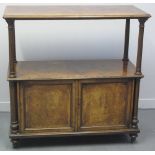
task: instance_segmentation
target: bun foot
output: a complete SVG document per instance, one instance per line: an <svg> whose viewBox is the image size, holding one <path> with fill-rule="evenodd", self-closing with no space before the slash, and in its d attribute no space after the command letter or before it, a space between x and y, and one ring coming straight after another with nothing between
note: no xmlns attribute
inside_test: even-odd
<svg viewBox="0 0 155 155"><path fill-rule="evenodd" d="M136 141L136 139L138 135L136 134L130 134L131 143L135 143Z"/></svg>
<svg viewBox="0 0 155 155"><path fill-rule="evenodd" d="M13 147L14 148L18 148L20 145L19 140L15 139L13 139L11 140Z"/></svg>

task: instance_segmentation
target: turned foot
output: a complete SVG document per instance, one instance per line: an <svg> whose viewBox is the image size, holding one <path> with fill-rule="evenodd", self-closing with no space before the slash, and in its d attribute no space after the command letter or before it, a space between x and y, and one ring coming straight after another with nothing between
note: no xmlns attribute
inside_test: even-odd
<svg viewBox="0 0 155 155"><path fill-rule="evenodd" d="M14 148L18 148L19 146L19 140L15 139L13 139L11 140L13 147Z"/></svg>
<svg viewBox="0 0 155 155"><path fill-rule="evenodd" d="M131 143L135 143L137 136L137 134L130 134L131 142Z"/></svg>

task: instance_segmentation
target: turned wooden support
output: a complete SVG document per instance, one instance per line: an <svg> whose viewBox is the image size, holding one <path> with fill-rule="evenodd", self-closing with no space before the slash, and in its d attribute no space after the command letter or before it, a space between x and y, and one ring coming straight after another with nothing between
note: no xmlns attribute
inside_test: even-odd
<svg viewBox="0 0 155 155"><path fill-rule="evenodd" d="M136 68L136 73L135 74L139 75L143 74L141 72L141 67L142 57L143 43L144 29L144 25L146 21L148 18L142 18L138 19L139 21L139 30L138 45L137 57Z"/></svg>
<svg viewBox="0 0 155 155"><path fill-rule="evenodd" d="M18 131L18 111L17 107L18 109L17 102L17 87L16 82L11 81L9 82L10 92L10 103L11 117L11 132L12 134L16 134Z"/></svg>
<svg viewBox="0 0 155 155"><path fill-rule="evenodd" d="M10 67L9 77L12 78L16 77L15 69L16 57L15 41L15 31L14 20L7 19L6 21L8 24L8 28L9 42L9 69Z"/></svg>
<svg viewBox="0 0 155 155"><path fill-rule="evenodd" d="M126 62L129 60L128 57L129 41L129 37L130 29L130 19L126 19L126 23L125 32L125 37L124 48L124 52L123 61Z"/></svg>
<svg viewBox="0 0 155 155"><path fill-rule="evenodd" d="M132 124L132 128L138 128L138 121L139 123L138 119L138 115L137 117L138 112L138 108L139 94L140 80L140 78L137 78L135 81L134 96L134 104L133 111Z"/></svg>

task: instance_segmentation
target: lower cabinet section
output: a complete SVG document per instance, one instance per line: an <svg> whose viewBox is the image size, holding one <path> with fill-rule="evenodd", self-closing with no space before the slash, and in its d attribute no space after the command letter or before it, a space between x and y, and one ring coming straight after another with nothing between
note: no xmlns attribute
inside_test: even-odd
<svg viewBox="0 0 155 155"><path fill-rule="evenodd" d="M137 125L138 121L136 116L137 114L137 100L139 84L139 80L132 78L125 78L123 79L95 79L79 80L35 81L22 81L10 82L11 98L11 110L12 116L11 133L10 137L15 143L17 139L28 137L29 138L36 137L74 135L82 135L87 134L91 135L98 134L105 134L128 133L134 141L139 130Z"/></svg>
<svg viewBox="0 0 155 155"><path fill-rule="evenodd" d="M70 80L58 81L29 81L19 82L18 87L18 96L19 100L18 102L19 128L19 132L24 133L29 133L56 132L93 131L110 130L126 128L130 128L132 116L133 96L134 81L127 79L110 79L112 80L104 79L101 80L79 80L75 81Z"/></svg>

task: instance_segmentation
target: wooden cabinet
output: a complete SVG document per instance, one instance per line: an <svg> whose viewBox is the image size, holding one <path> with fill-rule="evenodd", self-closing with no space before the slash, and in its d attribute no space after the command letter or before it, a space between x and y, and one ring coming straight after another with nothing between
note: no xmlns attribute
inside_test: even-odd
<svg viewBox="0 0 155 155"><path fill-rule="evenodd" d="M134 82L133 80L123 79L124 80L116 79L110 80L104 79L106 80L95 80L59 81L37 81L19 82L18 85L19 89L18 93L19 99L19 112L18 110L19 118L19 131L23 133L60 132L86 131L94 131L115 129L119 129L130 128L131 122L132 106L133 94Z"/></svg>
<svg viewBox="0 0 155 155"><path fill-rule="evenodd" d="M138 114L138 106L140 79L144 76L141 71L144 25L147 20L151 15L133 6L109 6L95 5L81 6L77 5L75 6L69 5L71 6L7 6L4 14L4 18L8 24L9 42L9 64L8 79L10 87L11 130L10 137L15 147L21 139L42 137L88 135L105 134L129 134L132 142L136 141L137 133L139 133L137 112ZM59 61L55 60L49 61L16 61L15 40L15 20L65 20L74 19L83 20L114 19L125 20L125 33L124 52L123 59L78 60L68 60ZM130 19L138 19L139 23L139 31L137 57L136 66L129 61L128 55L130 24Z"/></svg>
<svg viewBox="0 0 155 155"><path fill-rule="evenodd" d="M32 81L18 82L18 88L17 94L19 98L18 112L19 118L19 131L22 133L28 133L63 132L86 131L99 131L119 129L126 129L131 127L132 115L134 80L132 79L95 79L91 80L73 80L51 81Z"/></svg>

